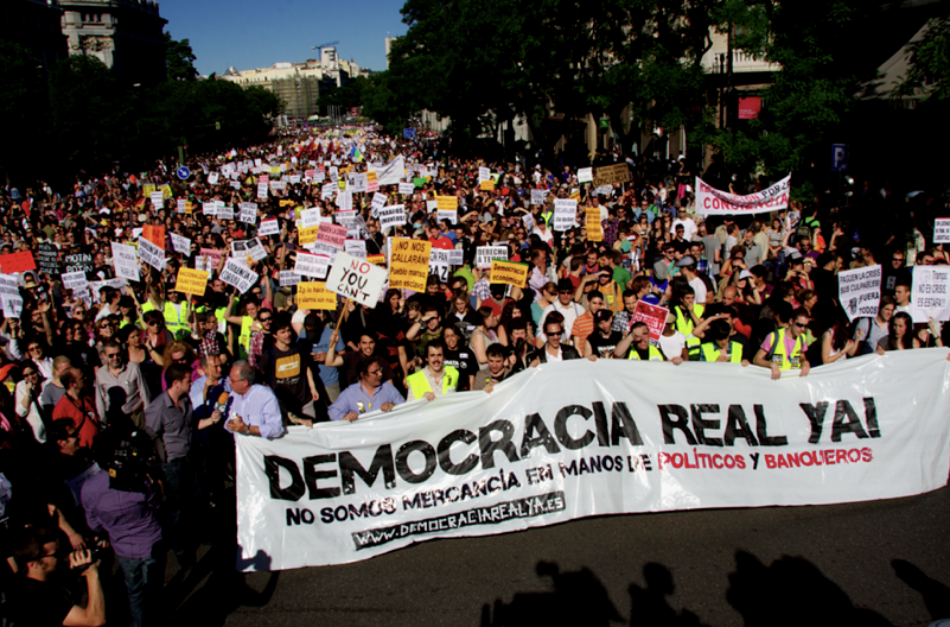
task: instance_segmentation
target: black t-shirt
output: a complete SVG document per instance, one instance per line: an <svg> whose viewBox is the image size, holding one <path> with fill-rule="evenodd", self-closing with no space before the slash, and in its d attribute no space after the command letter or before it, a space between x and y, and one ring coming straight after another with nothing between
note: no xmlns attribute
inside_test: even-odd
<svg viewBox="0 0 950 627"><path fill-rule="evenodd" d="M17 581L11 600L13 605L13 624L19 627L60 627L75 604L68 589L54 582L43 582L28 578L22 578ZM61 558L59 568L66 568Z"/></svg>
<svg viewBox="0 0 950 627"><path fill-rule="evenodd" d="M460 343L455 351L446 349L444 352L444 365L456 368L459 372L459 380L457 388L458 391L467 391L470 389L469 382L469 376L477 373L479 369L475 355L470 348Z"/></svg>
<svg viewBox="0 0 950 627"><path fill-rule="evenodd" d="M279 350L275 345L263 351L260 361L260 366L284 410L300 416L304 405L312 400L307 377L307 370L310 365L310 354L293 347L286 351Z"/></svg>
<svg viewBox="0 0 950 627"><path fill-rule="evenodd" d="M613 358L614 354L614 349L623 337L621 333L613 330L605 339L598 330L587 337L587 341L591 344L594 354L601 358Z"/></svg>

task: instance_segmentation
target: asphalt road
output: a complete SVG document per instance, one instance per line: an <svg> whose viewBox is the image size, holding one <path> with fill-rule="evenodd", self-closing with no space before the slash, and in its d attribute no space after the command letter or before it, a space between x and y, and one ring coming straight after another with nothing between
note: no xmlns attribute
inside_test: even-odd
<svg viewBox="0 0 950 627"><path fill-rule="evenodd" d="M489 537L430 541L355 564L240 576L227 569L227 552L212 546L186 578L173 578L167 608L177 607L169 625L286 626L450 625L455 626L548 625L720 626L829 625L926 625L936 618L950 618L950 491L946 488L919 497L831 506L716 510L590 518L545 528Z"/></svg>

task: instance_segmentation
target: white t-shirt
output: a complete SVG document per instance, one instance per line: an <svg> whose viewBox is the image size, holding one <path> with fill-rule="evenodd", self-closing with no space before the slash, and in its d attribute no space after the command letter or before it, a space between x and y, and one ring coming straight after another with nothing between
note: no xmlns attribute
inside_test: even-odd
<svg viewBox="0 0 950 627"><path fill-rule="evenodd" d="M681 357L683 348L686 346L686 336L682 333L678 331L674 331L673 335L668 337L661 334L659 341L659 346L664 355L670 360L676 357Z"/></svg>
<svg viewBox="0 0 950 627"><path fill-rule="evenodd" d="M689 282L689 286L693 288L695 295L695 303L705 305L707 296L707 289L705 284L699 276L698 276Z"/></svg>
<svg viewBox="0 0 950 627"><path fill-rule="evenodd" d="M670 231L671 234L675 234L676 226L681 224L684 228L684 239L688 241L692 240L693 235L697 232L698 228L692 218L687 217L686 219L678 219L673 222Z"/></svg>

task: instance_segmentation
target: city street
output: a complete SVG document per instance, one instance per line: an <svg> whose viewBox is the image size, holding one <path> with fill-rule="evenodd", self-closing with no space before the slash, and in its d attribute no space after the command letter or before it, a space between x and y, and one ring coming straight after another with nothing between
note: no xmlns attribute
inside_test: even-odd
<svg viewBox="0 0 950 627"><path fill-rule="evenodd" d="M350 565L247 575L245 588L224 574L188 584L193 591L170 625L223 624L234 627L266 625L284 626L309 625L359 627L366 625L713 625L927 625L935 618L950 617L950 536L945 532L950 509L947 488L917 497L833 506L719 510L593 518L520 533L469 539L434 541Z"/></svg>

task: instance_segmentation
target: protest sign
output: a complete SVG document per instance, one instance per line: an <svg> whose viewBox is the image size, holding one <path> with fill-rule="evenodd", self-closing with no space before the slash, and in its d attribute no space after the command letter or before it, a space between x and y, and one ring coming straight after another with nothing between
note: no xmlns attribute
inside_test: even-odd
<svg viewBox="0 0 950 627"><path fill-rule="evenodd" d="M657 343L662 333L669 313L668 309L646 303L642 300L637 302L636 308L632 317L634 322L642 322L646 323L649 329L651 343Z"/></svg>
<svg viewBox="0 0 950 627"><path fill-rule="evenodd" d="M455 210L439 210L437 213L437 218L440 222L443 220L448 220L450 224L457 224L458 220L458 212Z"/></svg>
<svg viewBox="0 0 950 627"><path fill-rule="evenodd" d="M430 253L432 246L430 242L398 238L390 238L390 288L407 289L419 292L424 292L428 273Z"/></svg>
<svg viewBox="0 0 950 627"><path fill-rule="evenodd" d="M164 206L164 193L160 191L150 193L150 199L153 206L156 211L161 210Z"/></svg>
<svg viewBox="0 0 950 627"><path fill-rule="evenodd" d="M335 311L337 307L337 295L327 290L324 283L320 282L301 282L297 284L296 301L297 309L306 310L324 310Z"/></svg>
<svg viewBox="0 0 950 627"><path fill-rule="evenodd" d="M578 183L593 182L594 179L593 174L593 167L588 167L586 168L580 168L578 171Z"/></svg>
<svg viewBox="0 0 950 627"><path fill-rule="evenodd" d="M217 184L219 180L219 173L215 172L212 172L208 174L207 180L208 184L213 186Z"/></svg>
<svg viewBox="0 0 950 627"><path fill-rule="evenodd" d="M165 227L158 225L144 225L143 227L142 237L163 251L165 250L166 237L165 234Z"/></svg>
<svg viewBox="0 0 950 627"><path fill-rule="evenodd" d="M934 244L950 243L950 218L937 218L935 222L933 241Z"/></svg>
<svg viewBox="0 0 950 627"><path fill-rule="evenodd" d="M336 200L337 207L342 211L346 211L353 210L353 195L351 191L347 190L339 193Z"/></svg>
<svg viewBox="0 0 950 627"><path fill-rule="evenodd" d="M316 208L311 208L300 211L300 218L301 226L305 228L313 227L319 225L321 220L320 209Z"/></svg>
<svg viewBox="0 0 950 627"><path fill-rule="evenodd" d="M112 258L116 276L137 282L140 281L139 265L135 246L111 242Z"/></svg>
<svg viewBox="0 0 950 627"><path fill-rule="evenodd" d="M448 283L450 272L451 260L455 256L450 254L456 252L453 250L440 249L432 247L430 251L429 273L439 278L440 283Z"/></svg>
<svg viewBox="0 0 950 627"><path fill-rule="evenodd" d="M490 284L506 284L521 288L525 287L528 278L529 266L526 264L504 261L497 259L493 259L491 263Z"/></svg>
<svg viewBox="0 0 950 627"><path fill-rule="evenodd" d="M265 181L264 183L259 183L257 187L257 198L265 200L268 198L268 185Z"/></svg>
<svg viewBox="0 0 950 627"><path fill-rule="evenodd" d="M366 258L367 254L366 245L366 241L358 239L346 239L344 249L346 253L358 258Z"/></svg>
<svg viewBox="0 0 950 627"><path fill-rule="evenodd" d="M267 257L268 254L264 248L260 239L256 237L247 241L247 247L246 251L253 261L259 261Z"/></svg>
<svg viewBox="0 0 950 627"><path fill-rule="evenodd" d="M501 534L593 516L691 509L811 505L877 500L925 493L946 486L950 462L946 417L950 409L950 368L945 349L922 349L844 360L813 370L808 376L769 381L769 370L728 364L573 360L529 368L495 386L491 394L466 392L398 405L391 413L372 411L351 422L342 421L292 430L280 439L236 437L239 563L245 568L274 570L355 562L431 539Z"/></svg>
<svg viewBox="0 0 950 627"><path fill-rule="evenodd" d="M370 175L370 179L377 178L379 186L388 185L397 185L405 176L405 159L402 155L396 157L382 168L371 170ZM368 191L375 191L372 188Z"/></svg>
<svg viewBox="0 0 950 627"><path fill-rule="evenodd" d="M327 257L330 259L330 263L332 264L336 257L340 249L322 242L315 242L305 247L309 252Z"/></svg>
<svg viewBox="0 0 950 627"><path fill-rule="evenodd" d="M715 189L696 177L696 198L695 205L697 213L701 215L746 214L748 215L785 209L788 207L791 174L783 179L762 191L747 195L737 195Z"/></svg>
<svg viewBox="0 0 950 627"><path fill-rule="evenodd" d="M326 278L330 264L330 257L323 255L319 255L297 251L294 272L301 276L308 276L316 278Z"/></svg>
<svg viewBox="0 0 950 627"><path fill-rule="evenodd" d="M366 173L356 173L349 176L348 190L355 193L363 192L367 192L368 181Z"/></svg>
<svg viewBox="0 0 950 627"><path fill-rule="evenodd" d="M406 183L400 182L398 186L398 193L402 195L411 195L414 193L415 187L412 183Z"/></svg>
<svg viewBox="0 0 950 627"><path fill-rule="evenodd" d="M492 180L487 180L479 182L479 189L482 191L488 191L490 192L495 190L495 182Z"/></svg>
<svg viewBox="0 0 950 627"><path fill-rule="evenodd" d="M191 246L192 242L191 239L184 237L175 233L170 233L173 252L180 253L190 257L191 251Z"/></svg>
<svg viewBox="0 0 950 627"><path fill-rule="evenodd" d="M207 287L209 272L182 267L178 271L175 287L176 291L186 294L192 294L198 296L203 296Z"/></svg>
<svg viewBox="0 0 950 627"><path fill-rule="evenodd" d="M602 226L601 215L599 208L588 207L586 210L586 220L585 224L586 228L588 241L593 242L599 242L604 240L604 234Z"/></svg>
<svg viewBox="0 0 950 627"><path fill-rule="evenodd" d="M330 245L340 249L344 249L347 233L347 227L330 223L326 223L321 225L318 231L316 241Z"/></svg>
<svg viewBox="0 0 950 627"><path fill-rule="evenodd" d="M404 205L400 204L386 207L379 211L379 220L380 228L384 230L392 227L406 224L406 214Z"/></svg>
<svg viewBox="0 0 950 627"><path fill-rule="evenodd" d="M269 218L271 219L262 220L259 226L258 233L261 236L278 235L280 231L279 226L279 222L277 218Z"/></svg>
<svg viewBox="0 0 950 627"><path fill-rule="evenodd" d="M553 231L567 231L574 227L577 211L577 201L570 199L554 199Z"/></svg>
<svg viewBox="0 0 950 627"><path fill-rule="evenodd" d="M332 198L333 194L338 190L338 185L335 183L327 183L321 187L321 199L326 200Z"/></svg>
<svg viewBox="0 0 950 627"><path fill-rule="evenodd" d="M491 172L489 168L483 166L478 168L478 181L481 182L491 179Z"/></svg>
<svg viewBox="0 0 950 627"><path fill-rule="evenodd" d="M382 291L388 275L386 270L370 263L366 260L353 257L344 252L340 252L333 264L327 277L326 289L367 307L374 308L382 295Z"/></svg>
<svg viewBox="0 0 950 627"><path fill-rule="evenodd" d="M882 269L880 265L875 265L852 270L842 271L838 273L839 295L839 302L852 322L858 317L873 317L877 315L879 306L882 274Z"/></svg>
<svg viewBox="0 0 950 627"><path fill-rule="evenodd" d="M20 294L16 277L0 276L0 304L5 318L19 318L22 313L23 300Z"/></svg>
<svg viewBox="0 0 950 627"><path fill-rule="evenodd" d="M366 192L376 192L380 189L380 185L376 171L367 172L367 179Z"/></svg>
<svg viewBox="0 0 950 627"><path fill-rule="evenodd" d="M530 205L543 205L548 192L546 190L530 189Z"/></svg>
<svg viewBox="0 0 950 627"><path fill-rule="evenodd" d="M291 287L298 284L300 281L300 275L293 271L289 270L281 270L279 274L279 283L280 287Z"/></svg>
<svg viewBox="0 0 950 627"><path fill-rule="evenodd" d="M164 270L165 264L165 251L143 237L140 237L138 241L138 257L147 264L160 271Z"/></svg>
<svg viewBox="0 0 950 627"><path fill-rule="evenodd" d="M88 287L88 282L86 278L86 274L83 272L62 273L61 277L63 284L63 288L71 290L81 290Z"/></svg>
<svg viewBox="0 0 950 627"><path fill-rule="evenodd" d="M507 261L508 257L508 246L480 246L476 248L476 267L481 269L490 268L492 264L492 260L497 259Z"/></svg>
<svg viewBox="0 0 950 627"><path fill-rule="evenodd" d="M219 220L226 221L234 220L234 211L233 207L227 206L220 203L217 207L217 217Z"/></svg>
<svg viewBox="0 0 950 627"><path fill-rule="evenodd" d="M248 203L240 203L240 212L239 221L250 224L256 224L258 215L258 207L257 203Z"/></svg>
<svg viewBox="0 0 950 627"><path fill-rule="evenodd" d="M632 180L632 176L630 169L626 163L621 163L610 166L598 167L594 169L593 180L595 187L600 187L600 186L621 184Z"/></svg>
<svg viewBox="0 0 950 627"><path fill-rule="evenodd" d="M457 211L458 209L459 200L457 196L437 196L436 199L437 205L437 209L441 211Z"/></svg>
<svg viewBox="0 0 950 627"><path fill-rule="evenodd" d="M223 282L236 288L242 294L246 293L258 280L259 275L248 268L236 263L234 259L228 258L222 271L219 277Z"/></svg>
<svg viewBox="0 0 950 627"><path fill-rule="evenodd" d="M4 255L0 255L0 273L5 274L9 274L29 271L37 269L31 251L20 251Z"/></svg>
<svg viewBox="0 0 950 627"><path fill-rule="evenodd" d="M58 274L62 271L58 259L59 251L53 243L44 242L37 245L36 252L36 261L39 273Z"/></svg>
<svg viewBox="0 0 950 627"><path fill-rule="evenodd" d="M387 199L387 194L378 193L374 193L371 204L371 208L375 214L384 207Z"/></svg>
<svg viewBox="0 0 950 627"><path fill-rule="evenodd" d="M176 207L177 213L181 214L185 214L186 205L187 201L184 199L177 199L176 203Z"/></svg>
<svg viewBox="0 0 950 627"><path fill-rule="evenodd" d="M298 243L303 246L316 242L317 234L320 226L314 226L307 228L302 228L298 229Z"/></svg>
<svg viewBox="0 0 950 627"><path fill-rule="evenodd" d="M200 256L208 260L208 270L217 270L221 262L223 255L222 250L202 248L199 252Z"/></svg>
<svg viewBox="0 0 950 627"><path fill-rule="evenodd" d="M930 318L940 322L950 320L950 266L914 266L911 299L911 315L915 323L927 323Z"/></svg>

